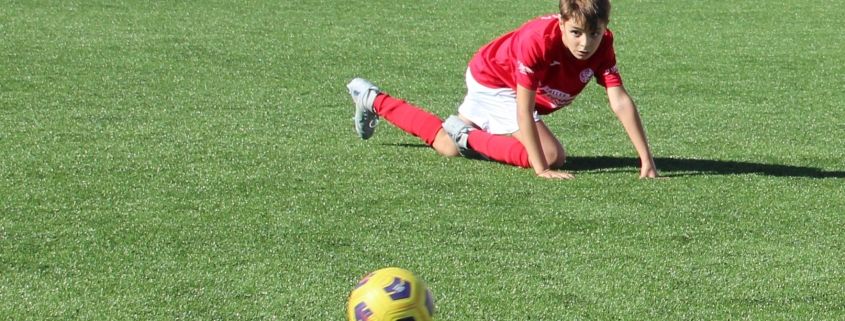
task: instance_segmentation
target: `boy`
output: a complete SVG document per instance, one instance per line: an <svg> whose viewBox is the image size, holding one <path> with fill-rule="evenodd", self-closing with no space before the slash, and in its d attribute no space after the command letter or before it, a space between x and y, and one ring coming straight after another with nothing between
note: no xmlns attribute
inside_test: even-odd
<svg viewBox="0 0 845 321"><path fill-rule="evenodd" d="M658 174L636 106L624 88L617 68L613 46L613 34L607 28L611 8L608 0L560 0L560 14L537 18L483 46L470 61L466 74L467 94L456 115L451 116L443 122L436 116L426 111L383 93L369 81L359 78L353 79L347 86L356 105L355 124L360 137L366 139L372 136L379 117L384 118L405 131L418 137L444 156L480 157L525 168L532 168L538 176L551 179L568 179L574 177L570 173L556 170L563 167L566 155L563 146L540 118L570 104L592 78L596 78L598 84L606 88L610 106L622 124L641 161L640 178L656 178Z"/></svg>

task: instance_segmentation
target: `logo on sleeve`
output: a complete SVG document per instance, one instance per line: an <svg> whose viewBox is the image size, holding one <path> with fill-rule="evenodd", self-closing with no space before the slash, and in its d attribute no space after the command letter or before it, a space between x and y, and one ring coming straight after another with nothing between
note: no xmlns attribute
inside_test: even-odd
<svg viewBox="0 0 845 321"><path fill-rule="evenodd" d="M525 75L532 74L535 72L521 61L518 61L518 68L519 72Z"/></svg>

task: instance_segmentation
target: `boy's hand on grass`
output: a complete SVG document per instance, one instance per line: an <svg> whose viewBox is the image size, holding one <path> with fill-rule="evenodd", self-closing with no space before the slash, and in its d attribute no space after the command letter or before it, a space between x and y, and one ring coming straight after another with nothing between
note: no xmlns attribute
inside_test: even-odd
<svg viewBox="0 0 845 321"><path fill-rule="evenodd" d="M574 177L575 176L570 173L562 171L556 171L549 169L546 170L537 174L540 177L548 179L573 179Z"/></svg>
<svg viewBox="0 0 845 321"><path fill-rule="evenodd" d="M640 177L642 179L647 179L656 178L660 177L655 167L651 166L644 166L641 168Z"/></svg>

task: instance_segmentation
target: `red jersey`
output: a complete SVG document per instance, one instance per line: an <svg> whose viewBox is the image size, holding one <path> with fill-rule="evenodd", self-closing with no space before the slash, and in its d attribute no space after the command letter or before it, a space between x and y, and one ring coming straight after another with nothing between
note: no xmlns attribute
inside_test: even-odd
<svg viewBox="0 0 845 321"><path fill-rule="evenodd" d="M598 84L605 87L622 86L622 80L617 68L615 53L613 47L613 34L609 29L603 34L601 43L595 53L587 60L577 60L563 44L561 30L559 26L559 15L550 15L537 18L526 23L519 28L496 39L479 49L469 63L469 68L475 80L486 87L495 88L509 88L516 90L517 84L529 89L536 90L536 109L539 114L548 114L570 104L590 81L595 78Z"/></svg>

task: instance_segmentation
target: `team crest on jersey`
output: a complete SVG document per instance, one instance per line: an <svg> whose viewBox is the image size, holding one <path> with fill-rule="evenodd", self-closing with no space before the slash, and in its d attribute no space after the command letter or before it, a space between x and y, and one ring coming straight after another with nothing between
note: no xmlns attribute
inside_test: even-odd
<svg viewBox="0 0 845 321"><path fill-rule="evenodd" d="M588 68L589 69L586 69L582 70L579 76L582 83L588 83L593 76L594 76L594 72L593 70Z"/></svg>

